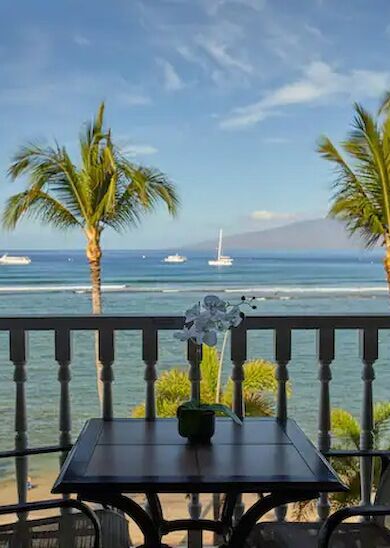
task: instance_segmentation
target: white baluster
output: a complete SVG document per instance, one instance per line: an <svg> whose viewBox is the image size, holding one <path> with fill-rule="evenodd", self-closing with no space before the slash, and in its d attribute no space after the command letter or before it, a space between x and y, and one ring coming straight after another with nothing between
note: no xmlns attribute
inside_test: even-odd
<svg viewBox="0 0 390 548"><path fill-rule="evenodd" d="M112 384L114 377L112 366L114 359L114 333L112 329L103 329L99 331L99 359L102 365L101 374L101 380L103 384L103 398L102 415L104 420L112 420L113 416L113 407Z"/></svg>
<svg viewBox="0 0 390 548"><path fill-rule="evenodd" d="M143 330L142 337L142 354L143 360L146 364L144 376L146 387L146 393L145 416L146 420L152 420L156 418L156 407L155 384L157 377L156 365L158 358L158 336L157 331L153 326L149 326Z"/></svg>
<svg viewBox="0 0 390 548"><path fill-rule="evenodd" d="M277 328L274 334L275 356L277 367L275 376L278 382L277 401L277 418L282 421L287 420L287 389L286 387L289 377L287 365L291 358L291 330L287 328ZM287 506L283 505L275 508L275 515L278 521L284 521L287 513Z"/></svg>
<svg viewBox="0 0 390 548"><path fill-rule="evenodd" d="M373 328L368 328L360 331L360 347L361 357L363 364L362 372L363 388L363 394L361 418L361 424L360 447L363 450L369 450L373 448L374 435L373 434L374 421L373 416L373 389L372 384L375 378L375 374L373 365L378 358L378 330ZM361 476L361 504L366 505L371 503L371 499L373 476L373 458L361 458L361 466L360 470Z"/></svg>
<svg viewBox="0 0 390 548"><path fill-rule="evenodd" d="M319 364L319 372L318 377L320 381L319 409L318 430L318 448L323 452L329 451L331 446L331 417L330 394L329 386L332 376L330 365L334 359L335 355L335 338L334 329L330 328L323 328L318 331L317 336L317 353ZM320 520L324 520L329 516L330 506L327 493L322 493L317 504L318 515Z"/></svg>

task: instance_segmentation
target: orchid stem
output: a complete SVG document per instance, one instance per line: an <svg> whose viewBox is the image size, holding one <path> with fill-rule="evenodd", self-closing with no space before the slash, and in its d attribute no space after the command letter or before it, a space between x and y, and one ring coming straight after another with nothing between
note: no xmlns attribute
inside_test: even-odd
<svg viewBox="0 0 390 548"><path fill-rule="evenodd" d="M215 399L216 403L219 403L220 401L221 386L222 380L222 370L224 357L229 331L225 331L224 337L220 355L218 371L216 390Z"/></svg>

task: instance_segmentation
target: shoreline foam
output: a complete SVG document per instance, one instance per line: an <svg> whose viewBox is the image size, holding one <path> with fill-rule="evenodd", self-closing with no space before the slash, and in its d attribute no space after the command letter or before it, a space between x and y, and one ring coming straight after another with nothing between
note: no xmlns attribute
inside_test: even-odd
<svg viewBox="0 0 390 548"><path fill-rule="evenodd" d="M248 293L252 294L256 297L278 297L280 294L292 296L305 296L328 295L333 296L364 295L380 295L387 294L389 290L386 285L364 286L365 285L349 286L312 286L308 285L302 286L274 286L246 287L234 287L206 285L198 286L137 286L125 284L102 284L102 293L163 293L167 294L176 293L203 293L207 292L224 293ZM40 285L36 285L4 286L0 286L0 294L31 293L90 293L92 289L90 285Z"/></svg>

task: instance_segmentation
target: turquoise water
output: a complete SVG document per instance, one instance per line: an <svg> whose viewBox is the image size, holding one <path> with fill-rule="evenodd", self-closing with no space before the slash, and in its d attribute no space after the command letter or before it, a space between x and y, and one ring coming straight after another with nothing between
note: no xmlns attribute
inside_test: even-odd
<svg viewBox="0 0 390 548"><path fill-rule="evenodd" d="M235 260L233 267L218 270L207 265L207 255L188 253L188 263L176 265L163 264L164 253L111 251L105 253L103 268L104 308L105 313L144 314L182 314L184 310L208 292L215 292L231 300L238 300L242 293L257 296L258 314L279 314L388 313L389 305L380 255L343 253L331 254L234 254ZM89 285L88 268L82 251L76 252L28 252L33 261L30 266L0 267L0 314L90 313L90 294L84 289ZM59 388L52 333L31 333L29 339L28 381L27 386L29 440L31 445L57 443ZM315 440L319 383L317 379L318 367L315 356L315 333L293 333L293 356L289 366L293 392L289 402L289 412ZM143 363L141 358L140 333L117 333L114 395L116 416L128 416L132 406L144 399ZM71 386L74 436L88 417L98 415L92 333L74 334ZM333 364L332 405L342 406L358 414L361 400L361 364L358 354L358 334L353 332L339 332L336 340L337 358ZM14 394L13 367L8 358L8 342L5 333L0 336L0 450L13 449ZM376 364L375 400L389 399L390 379L389 352L390 334L382 332L380 336L380 358ZM184 347L167 332L160 335L158 367L160 371L173 366L186 367ZM260 357L273 359L272 333L249 334L248 354L250 358ZM12 462L0 461L0 473L7 474L11 471ZM225 378L229 375L230 364L227 356L224 365Z"/></svg>

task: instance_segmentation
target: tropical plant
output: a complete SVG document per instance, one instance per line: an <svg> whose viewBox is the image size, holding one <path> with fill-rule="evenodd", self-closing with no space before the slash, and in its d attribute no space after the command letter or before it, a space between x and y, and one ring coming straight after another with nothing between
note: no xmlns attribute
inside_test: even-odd
<svg viewBox="0 0 390 548"><path fill-rule="evenodd" d="M335 506L342 506L348 503L357 504L360 499L360 488L359 459L355 457L345 458L334 459L333 466L343 480L349 486L349 491L345 493L336 493L332 495L332 500ZM335 449L359 449L361 429L359 422L351 413L343 409L337 408L332 411L332 432L337 441L335 445ZM390 402L378 402L374 405L373 422L374 420L373 437L373 449L384 449L388 450L390 446L389 430L390 426ZM378 486L380 474L380 460L375 458L374 475L374 489Z"/></svg>
<svg viewBox="0 0 390 548"><path fill-rule="evenodd" d="M247 416L270 416L274 414L275 395L277 390L277 381L275 377L275 365L271 362L259 359L247 362L244 366L245 378L243 384L243 394ZM191 387L186 369L174 368L162 373L156 383L156 401L157 413L159 417L175 417L178 406L189 399ZM218 353L215 347L203 346L203 358L200 366L201 370L201 400L207 404L213 404L216 400L216 391L220 364ZM229 379L220 395L220 401L231 408L232 403L233 382ZM145 417L145 404L140 404L133 408L132 417Z"/></svg>
<svg viewBox="0 0 390 548"><path fill-rule="evenodd" d="M111 130L104 127L104 117L105 105L101 103L93 122L86 125L80 136L79 146L80 158L76 161L72 160L66 148L57 144L53 146L44 146L37 144L26 144L15 155L7 173L14 180L24 175L28 176L27 189L12 196L7 201L3 215L3 226L8 229L13 229L23 216L39 220L43 223L63 231L74 228L81 230L86 239L86 255L89 263L92 288L92 311L97 314L102 313L101 282L102 234L105 228L121 231L137 225L144 214L152 211L161 202L166 205L169 213L174 215L178 207L178 197L174 186L163 173L158 170L138 165L130 161L112 140Z"/></svg>
<svg viewBox="0 0 390 548"><path fill-rule="evenodd" d="M360 465L358 457L346 456L332 459L332 465L342 480L348 486L348 491L341 493L334 493L330 495L331 506L335 510L341 507L358 504L360 500ZM359 450L361 428L359 422L349 411L341 408L333 408L331 414L332 434L335 441L333 449ZM373 449L390 449L390 439L389 435L390 421L390 402L377 402L374 407ZM316 501L307 503L298 503L294 508L295 519L307 519L315 509ZM375 490L379 484L380 472L380 460L375 458L373 485Z"/></svg>
<svg viewBox="0 0 390 548"><path fill-rule="evenodd" d="M334 193L329 215L345 222L350 233L357 233L361 235L368 248L378 243L385 247L385 254L384 265L390 291L390 92L385 98L380 108L378 116L373 116L360 105L355 103L355 115L350 133L340 146L341 153L327 136L321 137L318 146L318 152L325 159L333 163L335 168L336 176L334 183Z"/></svg>

